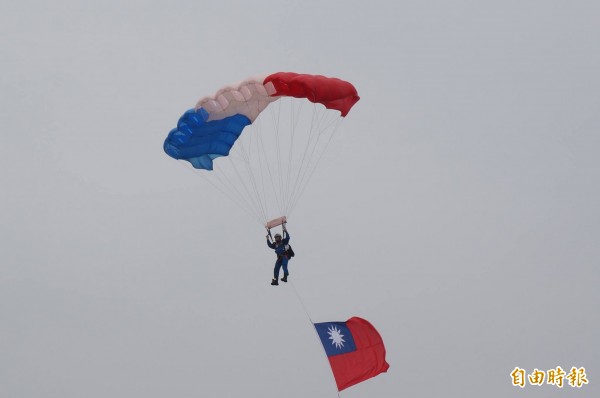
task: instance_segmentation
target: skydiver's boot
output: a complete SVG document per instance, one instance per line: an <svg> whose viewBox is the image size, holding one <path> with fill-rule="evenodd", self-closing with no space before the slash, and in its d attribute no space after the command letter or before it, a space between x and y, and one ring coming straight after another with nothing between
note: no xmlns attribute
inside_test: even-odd
<svg viewBox="0 0 600 398"><path fill-rule="evenodd" d="M278 280L276 279L272 279L271 285L276 286L278 285Z"/></svg>
<svg viewBox="0 0 600 398"><path fill-rule="evenodd" d="M286 282L287 282L287 278L289 274L287 273L285 273L283 278L281 278L281 281Z"/></svg>

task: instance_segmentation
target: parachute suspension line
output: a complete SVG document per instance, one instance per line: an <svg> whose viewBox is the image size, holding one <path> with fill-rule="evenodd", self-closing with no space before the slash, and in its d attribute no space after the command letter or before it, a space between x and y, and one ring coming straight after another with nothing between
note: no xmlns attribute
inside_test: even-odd
<svg viewBox="0 0 600 398"><path fill-rule="evenodd" d="M269 175L270 185L274 195L277 204L280 209L281 207L281 200L280 195L275 188L276 187L275 180L270 166L269 168L269 158L266 151L262 135L259 136L259 141L261 145L260 148L265 161L266 168ZM259 155L260 157L260 152Z"/></svg>
<svg viewBox="0 0 600 398"><path fill-rule="evenodd" d="M290 203L295 203L295 198L301 190L303 186L305 180L308 173L311 168L315 152L319 142L324 130L321 127L323 118L327 115L327 112L322 112L320 115L317 111L315 105L315 110L317 117L317 121L315 129L317 132L315 141L309 143L313 146L306 162L306 167L305 167L301 176L298 181L296 189L294 192L294 197L290 198Z"/></svg>
<svg viewBox="0 0 600 398"><path fill-rule="evenodd" d="M310 145L314 131L315 120L316 114L316 105L313 105L313 112L310 124L309 134L303 153L300 163L300 166L297 173L293 184L292 191L292 198L296 192L299 179L301 173L305 163L307 152L308 154L308 149ZM285 202L290 203L290 199L288 197Z"/></svg>
<svg viewBox="0 0 600 398"><path fill-rule="evenodd" d="M296 134L298 123L301 118L302 107L305 101L297 101L298 105L297 110L294 106L294 101L290 100L290 115L291 113L290 122L291 136L288 157L288 168L286 180L286 186L284 196L287 200L290 196L290 184L292 177L292 161L294 150L293 152L295 134ZM285 205L284 214L288 215L289 207L289 201L286 201Z"/></svg>
<svg viewBox="0 0 600 398"><path fill-rule="evenodd" d="M254 141L257 148L257 154L259 172L262 190L262 200L264 204L265 202L265 207L268 207L267 203L267 199L265 183L265 178L259 144L260 142L260 126L256 130L252 129L250 133L256 133L258 137Z"/></svg>
<svg viewBox="0 0 600 398"><path fill-rule="evenodd" d="M260 223L262 223L264 217L261 217L260 212L260 206L258 206L251 195L248 195L249 191L243 178L238 173L238 177L241 184L236 184L233 172L222 164L224 166L217 168L211 172L220 183L224 187L228 188L230 192L235 192L238 198L247 204L248 208L252 209L252 212L255 213ZM235 162L242 161L232 154L227 163L237 171L235 168ZM238 189L238 185L241 185L246 193L246 196Z"/></svg>
<svg viewBox="0 0 600 398"><path fill-rule="evenodd" d="M253 190L255 194L255 199L263 216L263 220L266 224L268 218L266 208L267 207L263 197L261 197L260 190L256 180L256 177L252 166L250 153L251 154L250 148L246 150L243 139L238 141L240 145L235 145L234 147L242 156L245 162L246 169L248 174L250 178L250 182ZM252 134L248 134L248 146L251 147L252 143ZM250 104L246 101L246 106L250 109Z"/></svg>
<svg viewBox="0 0 600 398"><path fill-rule="evenodd" d="M279 192L283 194L283 175L281 163L280 137L280 130L281 108L281 101L277 101L277 114L276 121L274 120L275 131L276 141L277 165L277 173L279 181ZM280 215L284 215L283 210L284 201L279 206Z"/></svg>
<svg viewBox="0 0 600 398"><path fill-rule="evenodd" d="M323 156L330 144L333 138L336 134L344 118L340 117L335 123L335 126L323 150L320 154L309 176L304 185L292 204L289 212L291 213L302 196L307 186L309 181L311 180L314 173L317 169L320 162Z"/></svg>
<svg viewBox="0 0 600 398"><path fill-rule="evenodd" d="M325 151L327 146L323 147L318 143L324 135L326 135L329 130L332 123L326 120L332 113L325 110L318 112L315 104L314 114L317 120L315 128L316 133L316 138L312 141L312 130L311 133L311 139L307 144L306 152L310 151L308 158L304 158L301 170L302 174L298 176L292 195L292 196L289 200L289 205L288 214L291 214L298 200L316 169L318 162L314 162L315 156L318 147L320 149L319 160ZM334 121L339 117L336 114Z"/></svg>
<svg viewBox="0 0 600 398"><path fill-rule="evenodd" d="M220 187L212 181L206 176L201 172L196 172L192 170L187 166L182 163L184 162L178 162L182 167L191 173L195 175L201 175L203 179L224 195L226 197L239 207L251 217L260 223L260 217L253 211L251 207L245 205L237 200L229 193L222 187Z"/></svg>
<svg viewBox="0 0 600 398"><path fill-rule="evenodd" d="M237 193L239 197L251 203L250 207L254 209L254 212L258 215L259 223L263 224L267 222L268 218L267 211L267 199L265 190L263 166L261 157L259 152L258 159L258 170L254 167L251 155L251 149L254 134L243 134L231 150L239 156L230 155L230 168L226 173L224 167L222 174ZM260 117L256 122L248 126L257 136L254 140L255 146L259 147L262 140L260 121ZM243 176L238 162L242 162L247 173ZM237 185L242 185L245 195L237 189ZM246 101L246 106L250 109L251 103ZM239 182L241 184L234 184L234 180ZM234 173L237 179L233 177ZM246 139L249 142L245 143ZM256 180L260 177L259 181Z"/></svg>
<svg viewBox="0 0 600 398"><path fill-rule="evenodd" d="M238 168L236 165L235 157L230 157L230 163L237 177L245 191L248 197L249 197L255 208L257 213L259 214L264 222L266 222L266 218L265 211L262 205L258 199L256 195L252 195L251 190L247 185ZM250 182L253 183L253 177L250 173Z"/></svg>
<svg viewBox="0 0 600 398"><path fill-rule="evenodd" d="M261 177L263 200L266 205L264 206L268 208L267 190L267 186L265 180L265 173L264 169L270 172L269 168L268 163L265 162L263 167L263 158L261 153L261 149L264 153L263 135L262 128L262 119L259 118L258 123L254 122L251 126L252 128L251 132L256 134L256 138L255 140L257 151L256 150L257 155L256 156L258 160L259 173ZM255 123L256 125L256 130L254 129ZM259 108L259 105L256 106Z"/></svg>
<svg viewBox="0 0 600 398"><path fill-rule="evenodd" d="M261 212L263 216L264 222L266 223L268 217L266 212L265 205L261 200L261 198L253 170L251 166L250 159L249 155L245 149L244 145L243 140L240 140L239 145L239 149L237 150L241 155L244 161L245 166L247 171L250 178L250 183L255 195L255 199ZM234 164L233 164L239 178L242 179L237 169Z"/></svg>
<svg viewBox="0 0 600 398"><path fill-rule="evenodd" d="M251 195L251 187L249 187L238 167L233 160L230 160L231 168L228 172L228 174L223 174L225 179L232 187L238 195L249 203L249 205L257 215L257 219L261 220L261 223L264 218L264 216L259 203L256 202L256 198ZM237 188L238 185L241 186L241 189Z"/></svg>
<svg viewBox="0 0 600 398"><path fill-rule="evenodd" d="M329 361L325 349L322 344L321 339L314 325L314 322L310 316L303 301L300 296L292 280L290 280L289 283L292 287L296 297L306 315L311 327L315 333L318 343L321 347L324 355L327 361ZM335 377L331 369L335 388L338 398L341 398L339 391L337 387L337 383L335 381Z"/></svg>
<svg viewBox="0 0 600 398"><path fill-rule="evenodd" d="M221 192L227 197L244 210L255 220L260 223L261 221L260 216L248 201L241 195L237 189L234 189L238 197L242 198L243 202L238 201L233 199L227 192L212 181L206 176L202 177L207 181L214 187ZM226 187L228 185L223 182L221 175L215 174L217 178L222 185Z"/></svg>
<svg viewBox="0 0 600 398"><path fill-rule="evenodd" d="M294 134L294 110L293 101L290 101L290 110L289 125L285 128L288 129L290 138L289 151L287 154L287 166L285 174L284 186L282 186L282 194L286 201L284 201L284 208L281 213L287 215L287 194L289 186L292 149L293 140ZM283 168L281 171L283 172Z"/></svg>
<svg viewBox="0 0 600 398"><path fill-rule="evenodd" d="M241 162L246 164L246 168L250 177L250 183L254 183L252 171L247 165L249 157L242 142L240 140L239 145L233 146L232 151L238 155L230 154L227 164L222 164L222 167L217 167L211 172L220 183L221 187L217 185L206 176L203 177L212 185L227 196L246 211L250 209L253 216L260 224L264 224L267 219L266 213L258 195L252 195L246 181L241 175L236 163ZM245 196L238 188L240 185L246 193ZM239 200L234 200L231 196L236 196ZM244 202L245 206L240 205L240 202ZM224 193L226 189L230 194ZM239 180L239 184L235 183ZM237 180L234 176L237 176Z"/></svg>
<svg viewBox="0 0 600 398"><path fill-rule="evenodd" d="M270 115L274 133L275 135L275 142L276 146L275 150L276 154L276 158L273 163L273 172L276 181L273 183L273 187L274 191L278 192L280 201L277 202L278 209L281 213L282 200L281 193L281 166L280 168L281 162L280 148L279 137L279 131L281 108L281 102L276 100L276 104L271 105L269 116Z"/></svg>
<svg viewBox="0 0 600 398"><path fill-rule="evenodd" d="M263 208L265 212L268 208L267 196L266 194L262 161L259 150L257 157L258 161L258 174L260 177L260 186L262 189L262 197L261 192L257 192L258 201L263 204ZM257 149L262 141L262 135L261 120L260 118L249 126L250 133L248 138L250 147L254 140ZM250 155L252 152L251 147L248 151L248 169L251 170L252 166ZM245 100L245 104L249 111L252 114L251 103ZM260 114L260 104L256 104L256 111ZM264 223L266 223L268 219L268 215L265 214ZM253 136L256 135L256 137L253 141ZM260 191L260 189L256 190Z"/></svg>
<svg viewBox="0 0 600 398"><path fill-rule="evenodd" d="M255 140L256 146L259 150L257 155L259 172L262 191L262 196L257 192L257 197L262 198L261 202L265 204L264 208L268 211L268 200L266 192L267 188L267 184L265 182L265 174L264 169L266 169L269 175L270 185L272 189L276 204L281 210L281 194L275 189L276 185L274 181L275 179L269 165L271 163L267 154L263 138L264 134L262 126L263 122L262 121L263 117L259 117L249 126L253 134L248 134L251 136L255 134L257 135ZM250 110L250 105L247 101L246 103ZM274 107L269 107L271 113ZM272 121L272 126L274 126L276 122ZM265 224L267 219L265 215ZM257 189L258 192L261 189Z"/></svg>
<svg viewBox="0 0 600 398"><path fill-rule="evenodd" d="M238 188L234 181L233 176L228 176L225 171L216 171L215 174L216 177L223 186L228 187L232 191L236 193L239 198L244 201L254 214L259 223L261 223L262 219L260 211L260 207L257 206L252 197L248 195L244 195ZM244 180L238 174L238 177L244 190L248 193L248 188L247 188ZM237 171L235 168L236 157L231 157L229 164Z"/></svg>

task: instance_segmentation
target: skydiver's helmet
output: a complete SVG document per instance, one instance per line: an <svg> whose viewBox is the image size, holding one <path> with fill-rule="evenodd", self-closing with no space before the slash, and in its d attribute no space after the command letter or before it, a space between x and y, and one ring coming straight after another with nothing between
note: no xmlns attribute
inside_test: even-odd
<svg viewBox="0 0 600 398"><path fill-rule="evenodd" d="M275 235L275 241L278 243L280 243L282 239L282 235L278 233L276 234Z"/></svg>

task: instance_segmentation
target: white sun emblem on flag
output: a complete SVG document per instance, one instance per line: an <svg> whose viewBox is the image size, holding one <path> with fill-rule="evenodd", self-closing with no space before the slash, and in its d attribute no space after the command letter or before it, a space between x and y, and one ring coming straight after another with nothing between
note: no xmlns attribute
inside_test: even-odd
<svg viewBox="0 0 600 398"><path fill-rule="evenodd" d="M332 325L328 328L328 332L330 336L329 339L331 339L333 344L339 349L343 347L344 345L345 340L343 339L344 335L342 335L340 330L336 327Z"/></svg>

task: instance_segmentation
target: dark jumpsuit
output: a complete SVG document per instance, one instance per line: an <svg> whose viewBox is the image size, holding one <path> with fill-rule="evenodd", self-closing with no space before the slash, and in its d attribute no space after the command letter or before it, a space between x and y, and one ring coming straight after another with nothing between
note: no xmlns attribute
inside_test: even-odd
<svg viewBox="0 0 600 398"><path fill-rule="evenodd" d="M289 244L290 236L287 231L283 231L284 237L279 245L275 242L271 243L267 237L267 244L269 248L274 249L276 254L277 254L277 258L274 269L274 279L277 280L279 276L280 268L283 267L284 275L285 276L289 275L287 266L288 262L288 258L284 251L286 251L285 246Z"/></svg>

